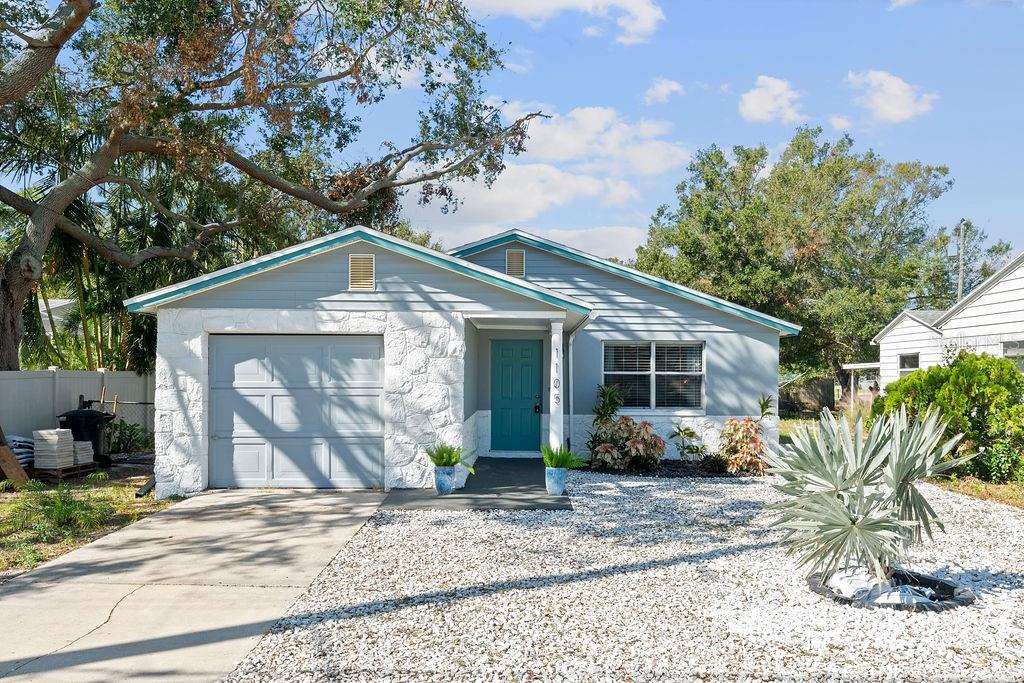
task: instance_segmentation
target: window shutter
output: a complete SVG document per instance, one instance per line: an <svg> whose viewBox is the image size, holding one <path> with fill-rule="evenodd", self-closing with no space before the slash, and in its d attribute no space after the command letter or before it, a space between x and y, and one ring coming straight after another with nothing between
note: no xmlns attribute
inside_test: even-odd
<svg viewBox="0 0 1024 683"><path fill-rule="evenodd" d="M349 290L375 290L375 262L373 254L349 254Z"/></svg>
<svg viewBox="0 0 1024 683"><path fill-rule="evenodd" d="M525 251L520 249L511 250L506 250L506 274L515 277L525 277Z"/></svg>

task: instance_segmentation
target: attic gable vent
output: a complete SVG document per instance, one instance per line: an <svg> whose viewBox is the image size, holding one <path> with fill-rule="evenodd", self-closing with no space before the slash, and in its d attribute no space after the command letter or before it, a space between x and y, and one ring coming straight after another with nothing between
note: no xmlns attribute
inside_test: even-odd
<svg viewBox="0 0 1024 683"><path fill-rule="evenodd" d="M371 291L375 289L375 259L373 254L349 254L349 290L369 290Z"/></svg>
<svg viewBox="0 0 1024 683"><path fill-rule="evenodd" d="M521 277L525 277L525 250L519 249L510 249L506 251L506 274L510 276Z"/></svg>

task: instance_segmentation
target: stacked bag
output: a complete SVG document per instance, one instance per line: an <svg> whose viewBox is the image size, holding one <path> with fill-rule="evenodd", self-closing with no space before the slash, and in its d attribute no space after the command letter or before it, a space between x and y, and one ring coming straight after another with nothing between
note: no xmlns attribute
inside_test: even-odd
<svg viewBox="0 0 1024 683"><path fill-rule="evenodd" d="M94 456L93 445L91 441L74 441L73 444L74 465L91 464Z"/></svg>
<svg viewBox="0 0 1024 683"><path fill-rule="evenodd" d="M58 469L73 466L75 462L75 452L73 436L71 429L55 429L51 430L37 430L33 432L34 440L34 467L38 469Z"/></svg>
<svg viewBox="0 0 1024 683"><path fill-rule="evenodd" d="M7 436L8 445L13 452L19 464L23 468L29 468L33 466L34 441L30 438L17 435Z"/></svg>

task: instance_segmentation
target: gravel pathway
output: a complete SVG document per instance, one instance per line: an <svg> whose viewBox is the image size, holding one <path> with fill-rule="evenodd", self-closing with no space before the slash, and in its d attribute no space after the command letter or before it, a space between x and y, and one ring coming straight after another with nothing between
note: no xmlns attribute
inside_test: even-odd
<svg viewBox="0 0 1024 683"><path fill-rule="evenodd" d="M644 479L575 472L570 475L573 512L381 512L374 516L293 607L291 613L241 663L229 680L464 681L832 680L1024 680L1024 511L929 487L928 493L948 532L914 551L915 569L934 571L971 587L981 596L976 605L938 614L844 608L809 591L793 562L785 556L764 506L778 496L764 479Z"/></svg>

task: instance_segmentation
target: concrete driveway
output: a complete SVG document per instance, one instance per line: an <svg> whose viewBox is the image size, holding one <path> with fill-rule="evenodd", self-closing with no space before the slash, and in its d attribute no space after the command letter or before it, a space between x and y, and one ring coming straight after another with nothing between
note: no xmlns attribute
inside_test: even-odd
<svg viewBox="0 0 1024 683"><path fill-rule="evenodd" d="M0 677L5 680L104 681L128 679L213 680L228 674L376 510L385 494L374 492L234 490L207 493L184 501L18 577L0 587L0 613L4 627L0 640Z"/></svg>

